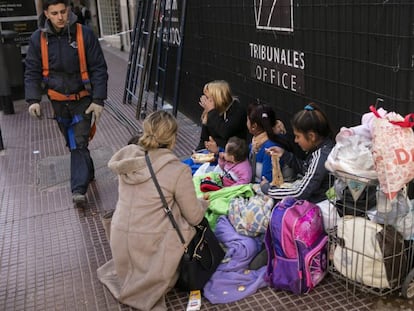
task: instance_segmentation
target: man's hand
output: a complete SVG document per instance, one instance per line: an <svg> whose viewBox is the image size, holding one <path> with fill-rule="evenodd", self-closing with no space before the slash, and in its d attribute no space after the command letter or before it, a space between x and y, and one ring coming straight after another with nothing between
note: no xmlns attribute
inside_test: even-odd
<svg viewBox="0 0 414 311"><path fill-rule="evenodd" d="M92 102L89 106L85 112L85 114L93 113L93 117L95 124L97 124L99 120L101 115L104 108L103 106L96 104Z"/></svg>
<svg viewBox="0 0 414 311"><path fill-rule="evenodd" d="M41 118L41 108L39 103L34 103L29 106L28 111L29 113L32 117Z"/></svg>

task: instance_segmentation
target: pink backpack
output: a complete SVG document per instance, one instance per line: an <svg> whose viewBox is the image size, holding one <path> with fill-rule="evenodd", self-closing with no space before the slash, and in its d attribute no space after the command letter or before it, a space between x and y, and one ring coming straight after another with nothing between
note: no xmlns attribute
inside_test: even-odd
<svg viewBox="0 0 414 311"><path fill-rule="evenodd" d="M327 270L327 261L328 239L323 227L323 221L320 209L317 205L305 200L297 200L291 197L288 197L277 203L273 210L265 236L265 243L268 254L267 269L265 278L272 288L288 290L294 293L299 294L308 292L320 282L326 274Z"/></svg>

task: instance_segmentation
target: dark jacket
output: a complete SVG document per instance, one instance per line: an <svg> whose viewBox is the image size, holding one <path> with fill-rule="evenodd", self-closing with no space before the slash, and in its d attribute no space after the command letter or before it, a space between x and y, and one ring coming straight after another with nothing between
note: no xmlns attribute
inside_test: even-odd
<svg viewBox="0 0 414 311"><path fill-rule="evenodd" d="M268 183L262 185L262 191L266 194L275 199L282 199L287 196L291 196L296 198L310 201L314 203L317 203L326 199L326 195L325 193L329 187L329 175L325 165L326 160L334 145L334 143L331 139L327 138L319 145L317 149L310 153L305 160L301 160L291 153L286 151L281 158L281 160L304 177L294 182L291 188L280 188L272 186Z"/></svg>
<svg viewBox="0 0 414 311"><path fill-rule="evenodd" d="M42 13L39 19L39 29L34 32L30 38L28 51L25 60L25 98L28 103L33 103L40 102L42 94L42 66L40 42L41 31L47 33L48 46L49 68L49 80L46 87L54 90L63 94L72 94L77 93L85 88L81 80L79 60L76 41L76 21L77 17L74 13L70 13L68 27L64 28L60 33L56 33L53 27ZM82 26L85 49L88 71L92 89L91 92L92 101L103 106L103 100L107 98L107 79L108 81L107 67L100 44L93 32L89 27Z"/></svg>
<svg viewBox="0 0 414 311"><path fill-rule="evenodd" d="M204 141L208 141L210 136L214 139L219 147L224 148L229 138L235 136L245 139L247 138L247 128L246 124L247 120L247 114L246 110L238 100L234 100L228 110L222 115L215 109L211 110L208 114L206 125L202 125L200 140L196 150L204 149Z"/></svg>

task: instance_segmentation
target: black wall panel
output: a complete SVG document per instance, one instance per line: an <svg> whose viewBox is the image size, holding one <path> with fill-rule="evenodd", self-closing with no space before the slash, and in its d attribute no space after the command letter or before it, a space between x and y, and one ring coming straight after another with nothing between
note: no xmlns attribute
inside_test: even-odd
<svg viewBox="0 0 414 311"><path fill-rule="evenodd" d="M280 118L286 121L308 102L315 101L326 110L336 127L357 125L361 116L378 97L384 100L383 108L404 114L414 111L414 0L391 1L355 0L310 0L304 1L292 0L293 6L274 8L274 14L285 14L283 22L286 26L286 12L293 10L293 31L285 31L257 28L255 18L255 0L188 0L181 72L179 109L196 121L202 113L198 103L204 83L217 79L227 80L243 104L258 100L273 105ZM281 65L274 62L253 59L251 42L255 46L264 46L286 52L290 60ZM271 68L274 72L286 73L286 77L296 75L297 85L288 88L269 83ZM268 68L266 82L259 80L254 70L258 64ZM304 68L299 68L301 54L303 58ZM269 6L263 10L272 11ZM289 4L289 0L279 3ZM271 5L272 1L262 1ZM296 56L296 66L292 63ZM276 73L273 82L278 79Z"/></svg>

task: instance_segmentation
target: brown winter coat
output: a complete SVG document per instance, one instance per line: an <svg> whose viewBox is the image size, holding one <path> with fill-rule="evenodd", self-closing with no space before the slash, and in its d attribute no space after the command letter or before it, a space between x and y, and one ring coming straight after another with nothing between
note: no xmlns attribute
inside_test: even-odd
<svg viewBox="0 0 414 311"><path fill-rule="evenodd" d="M164 296L174 285L178 277L177 267L184 251L184 247L180 241L176 231L162 208L162 202L153 182L146 163L142 147L135 145L128 145L116 153L107 164L119 177L119 196L115 212L112 219L111 227L110 244L113 258L97 270L98 277L118 300L139 310L166 310ZM207 207L207 201L197 199L194 187L190 168L184 164L168 149L162 148L149 151L150 158L159 183L170 208L186 242L190 241L196 232L193 226L201 221Z"/></svg>

